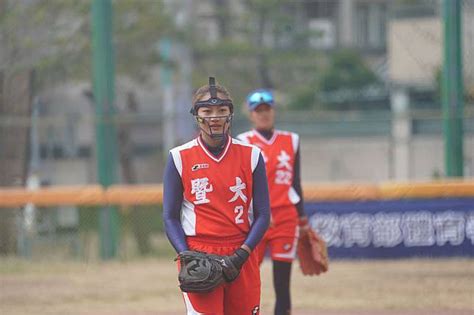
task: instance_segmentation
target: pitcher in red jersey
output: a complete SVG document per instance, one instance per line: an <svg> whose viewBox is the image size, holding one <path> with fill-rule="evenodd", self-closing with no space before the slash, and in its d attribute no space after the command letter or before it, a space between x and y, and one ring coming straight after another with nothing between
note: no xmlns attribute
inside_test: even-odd
<svg viewBox="0 0 474 315"><path fill-rule="evenodd" d="M259 314L260 304L260 276L257 253L253 251L267 230L270 216L268 189L264 160L258 148L232 138L229 133L233 114L233 105L228 91L222 86L215 84L215 80L211 77L208 84L200 88L194 93L192 111L200 130L199 136L185 144L171 149L165 170L164 177L163 217L167 236L177 253L187 250L192 250L221 255L228 255L241 269L240 275L231 282L223 284L209 293L183 293L187 314L221 314L226 315Z"/></svg>
<svg viewBox="0 0 474 315"><path fill-rule="evenodd" d="M265 162L270 195L271 220L270 227L256 250L259 255L259 262L262 263L267 247L270 251L273 267L273 280L276 298L274 315L289 315L291 311L290 278L292 262L296 256L296 248L299 235L309 228L308 221L303 208L303 200L300 176L300 164L299 137L296 133L274 129L275 116L273 92L267 89L259 89L250 93L247 97L247 104L254 129L236 136L246 143L255 145L261 149Z"/></svg>

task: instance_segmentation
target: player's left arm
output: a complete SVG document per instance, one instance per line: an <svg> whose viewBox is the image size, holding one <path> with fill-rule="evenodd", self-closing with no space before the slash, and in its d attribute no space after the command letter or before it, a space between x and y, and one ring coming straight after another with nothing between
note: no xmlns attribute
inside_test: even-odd
<svg viewBox="0 0 474 315"><path fill-rule="evenodd" d="M253 212L254 220L250 228L249 234L241 247L243 249L249 254L256 246L258 244L268 228L270 221L270 208L268 184L266 174L265 163L260 152L257 165L252 174L253 182Z"/></svg>
<svg viewBox="0 0 474 315"><path fill-rule="evenodd" d="M300 149L300 145L298 142L298 146L297 151L295 155L294 170L292 186L300 198L299 202L295 205L297 209L298 215L300 218L306 216L305 212L304 211L304 201L302 188L301 181L301 164Z"/></svg>
<svg viewBox="0 0 474 315"><path fill-rule="evenodd" d="M297 150L295 155L294 170L292 186L300 198L299 202L294 206L296 207L299 219L299 224L302 230L309 228L307 215L304 210L304 200L301 182L301 162L300 147L300 143L298 142Z"/></svg>
<svg viewBox="0 0 474 315"><path fill-rule="evenodd" d="M266 174L265 163L261 154L259 154L259 159L256 167L253 173L253 201L254 221L251 227L247 238L244 243L250 250L253 250L257 244L258 244L268 228L270 221L270 208L268 184Z"/></svg>

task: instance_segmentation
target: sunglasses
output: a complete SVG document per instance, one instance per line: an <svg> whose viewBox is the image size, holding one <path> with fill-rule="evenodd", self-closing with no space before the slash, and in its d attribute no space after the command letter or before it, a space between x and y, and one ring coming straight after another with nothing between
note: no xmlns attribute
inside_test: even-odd
<svg viewBox="0 0 474 315"><path fill-rule="evenodd" d="M275 104L274 103L274 99L272 93L268 91L257 91L248 96L247 101L249 107L253 109L254 108L259 105L265 103L271 105Z"/></svg>

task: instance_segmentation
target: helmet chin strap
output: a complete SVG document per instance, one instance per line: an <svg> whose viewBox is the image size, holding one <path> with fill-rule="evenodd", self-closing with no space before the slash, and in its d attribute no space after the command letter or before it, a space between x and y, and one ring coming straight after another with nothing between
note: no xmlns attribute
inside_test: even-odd
<svg viewBox="0 0 474 315"><path fill-rule="evenodd" d="M208 128L209 132L207 131L199 125L200 130L210 137L211 138L215 140L221 140L220 146L221 145L222 145L226 138L225 136L228 135L229 131L230 131L230 127L233 115L231 114L232 115L228 115L224 124L222 133L213 133L211 127L210 127L208 119L199 116L195 116L198 123L206 125ZM226 124L229 124L229 126L226 131Z"/></svg>

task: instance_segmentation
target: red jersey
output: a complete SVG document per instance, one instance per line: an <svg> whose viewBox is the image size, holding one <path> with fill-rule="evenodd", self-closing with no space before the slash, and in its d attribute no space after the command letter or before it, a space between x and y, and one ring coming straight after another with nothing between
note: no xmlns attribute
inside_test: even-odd
<svg viewBox="0 0 474 315"><path fill-rule="evenodd" d="M181 212L181 223L186 236L202 236L214 238L246 238L253 220L252 198L253 194L253 172L257 165L260 152L258 148L229 137L223 152L217 157L207 150L199 137L170 151L177 170L181 177L183 188L183 200Z"/></svg>
<svg viewBox="0 0 474 315"><path fill-rule="evenodd" d="M252 144L261 149L265 161L270 197L270 205L272 209L279 207L298 204L300 197L292 186L293 184L295 157L298 149L299 141L299 136L295 133L277 130L274 131L272 138L268 140L255 130L253 130L240 134L237 138L247 143Z"/></svg>

